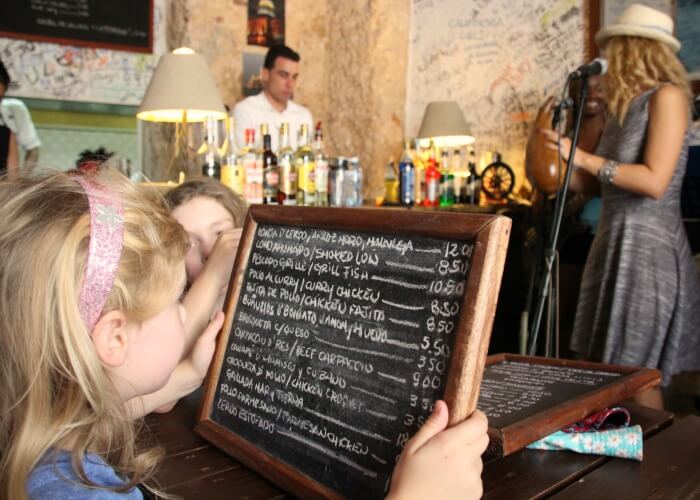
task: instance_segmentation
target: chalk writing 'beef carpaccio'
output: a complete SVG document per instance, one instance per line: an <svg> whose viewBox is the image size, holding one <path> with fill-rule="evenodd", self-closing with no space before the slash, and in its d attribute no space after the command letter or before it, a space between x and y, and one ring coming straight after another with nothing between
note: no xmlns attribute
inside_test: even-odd
<svg viewBox="0 0 700 500"><path fill-rule="evenodd" d="M211 419L319 482L348 497L377 498L385 495L393 467L406 442L429 415L434 400L442 396L473 247L473 242L260 224L256 231L216 391Z"/></svg>

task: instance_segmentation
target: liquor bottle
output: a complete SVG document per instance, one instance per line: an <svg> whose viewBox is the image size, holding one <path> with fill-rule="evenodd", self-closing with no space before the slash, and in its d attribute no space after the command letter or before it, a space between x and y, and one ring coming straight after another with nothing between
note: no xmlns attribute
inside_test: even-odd
<svg viewBox="0 0 700 500"><path fill-rule="evenodd" d="M348 168L346 182L344 182L344 188L345 206L350 207L361 207L363 203L362 186L362 171L358 157L355 156L348 159Z"/></svg>
<svg viewBox="0 0 700 500"><path fill-rule="evenodd" d="M323 135L320 120L316 126L314 140L314 147L313 147L315 167L316 206L328 206L329 202L328 190L329 182L329 168L328 159L325 153L323 141Z"/></svg>
<svg viewBox="0 0 700 500"><path fill-rule="evenodd" d="M245 174L243 168L241 155L237 154L235 143L235 131L233 114L227 117L227 137L221 170L221 182L228 187L234 192L240 196L244 196Z"/></svg>
<svg viewBox="0 0 700 500"><path fill-rule="evenodd" d="M469 174L467 186L468 204L478 204L480 192L480 183L476 169L475 150L471 148L469 154L468 168Z"/></svg>
<svg viewBox="0 0 700 500"><path fill-rule="evenodd" d="M450 158L450 170L452 171L454 178L454 187L455 203L466 203L465 199L466 191L466 178L469 172L465 170L465 165L462 161L461 149L455 149Z"/></svg>
<svg viewBox="0 0 700 500"><path fill-rule="evenodd" d="M399 166L399 204L406 206L412 206L415 201L415 167L410 154L410 146L409 141L404 141L404 148Z"/></svg>
<svg viewBox="0 0 700 500"><path fill-rule="evenodd" d="M264 136L268 133L268 127L267 123L262 123L260 126L260 134L257 140L255 149L257 166L258 166L262 173L263 167L264 140Z"/></svg>
<svg viewBox="0 0 700 500"><path fill-rule="evenodd" d="M442 207L452 206L455 202L454 183L454 175L450 169L449 160L449 155L446 149L441 152L440 171L441 176L440 179L440 201L439 205Z"/></svg>
<svg viewBox="0 0 700 500"><path fill-rule="evenodd" d="M279 139L279 149L277 155L277 160L280 174L280 178L278 194L278 203L284 205L296 205L297 181L297 174L294 162L294 151L290 148L289 127L289 123L282 123L280 128Z"/></svg>
<svg viewBox="0 0 700 500"><path fill-rule="evenodd" d="M220 157L218 149L218 124L216 119L212 114L206 117L205 126L205 135L206 133L204 152L204 162L202 165L202 176L218 179L221 179L221 165L219 157Z"/></svg>
<svg viewBox="0 0 700 500"><path fill-rule="evenodd" d="M434 207L439 205L439 196L440 174L435 157L435 153L434 146L431 141L429 157L425 173L426 190L423 205L426 206Z"/></svg>
<svg viewBox="0 0 700 500"><path fill-rule="evenodd" d="M279 168L277 164L277 158L271 149L271 136L265 133L263 140L263 203L276 205L278 202L279 178Z"/></svg>
<svg viewBox="0 0 700 500"><path fill-rule="evenodd" d="M346 182L347 174L347 159L343 157L337 157L331 164L329 184L330 205L336 207L340 207L344 206L344 186Z"/></svg>
<svg viewBox="0 0 700 500"><path fill-rule="evenodd" d="M298 148L295 154L295 163L297 174L298 185L297 194L297 204L304 206L314 206L316 193L315 180L315 171L314 156L309 144L308 125L302 123L299 135Z"/></svg>
<svg viewBox="0 0 700 500"><path fill-rule="evenodd" d="M385 168L385 188L384 205L395 205L399 203L399 181L397 178L397 168L393 157L391 157Z"/></svg>
<svg viewBox="0 0 700 500"><path fill-rule="evenodd" d="M246 200L250 205L262 203L262 170L257 168L255 145L255 129L250 128L245 130L245 145L243 149L242 158L243 169L245 173L246 182L244 191Z"/></svg>
<svg viewBox="0 0 700 500"><path fill-rule="evenodd" d="M421 205L425 199L426 193L426 178L425 180L426 165L423 159L419 139L414 139L411 143L410 154L413 161L414 169L414 190L415 188L414 201L415 205Z"/></svg>

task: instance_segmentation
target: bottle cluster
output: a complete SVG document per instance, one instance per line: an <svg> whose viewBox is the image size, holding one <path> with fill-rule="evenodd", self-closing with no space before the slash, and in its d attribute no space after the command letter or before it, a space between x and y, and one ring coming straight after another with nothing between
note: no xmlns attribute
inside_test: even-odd
<svg viewBox="0 0 700 500"><path fill-rule="evenodd" d="M385 177L386 193L386 202L408 206L446 207L456 204L479 204L481 188L481 180L477 172L474 149L470 149L466 163L462 157L461 149L455 149L450 156L448 149L443 149L438 159L437 149L431 141L426 160L421 153L417 141L405 141L397 172L392 161L388 165Z"/></svg>
<svg viewBox="0 0 700 500"><path fill-rule="evenodd" d="M317 124L312 139L307 125L302 125L298 132L296 151L290 145L290 124L282 123L279 130L278 151L272 151L270 131L267 124L261 124L258 138L255 129L245 129L245 146L236 150L233 118L227 121L227 138L220 164L216 154L217 148L212 144L214 133L208 133L204 149L204 162L201 175L217 178L251 204L271 204L284 205L357 207L362 205L362 173L358 157L347 158L343 157L331 158L325 153L321 123Z"/></svg>

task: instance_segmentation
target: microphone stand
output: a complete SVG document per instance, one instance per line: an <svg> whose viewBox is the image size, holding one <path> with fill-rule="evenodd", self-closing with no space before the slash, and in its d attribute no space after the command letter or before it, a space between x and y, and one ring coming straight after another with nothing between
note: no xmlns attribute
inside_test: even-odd
<svg viewBox="0 0 700 500"><path fill-rule="evenodd" d="M555 257L561 223L568 189L574 165L573 161L580 130L583 114L588 92L588 74L582 78L579 105L576 110L575 125L568 158L566 174L555 204L555 212L547 246L544 251L544 268L540 279L539 294L536 306L534 320L530 333L529 356L535 356L537 348L537 343L543 312L552 276L552 268ZM545 352L549 351L546 346Z"/></svg>

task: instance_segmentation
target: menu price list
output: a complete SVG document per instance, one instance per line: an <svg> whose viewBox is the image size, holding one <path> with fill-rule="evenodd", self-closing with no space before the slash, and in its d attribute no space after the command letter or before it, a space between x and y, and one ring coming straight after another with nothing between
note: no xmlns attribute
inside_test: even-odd
<svg viewBox="0 0 700 500"><path fill-rule="evenodd" d="M405 444L430 414L434 401L442 395L474 242L270 225L257 226L230 333L229 343L217 384L211 418L290 466L345 496L382 498L388 489L391 472Z"/></svg>
<svg viewBox="0 0 700 500"><path fill-rule="evenodd" d="M591 390L619 380L622 375L618 373L562 366L544 365L512 361L505 361L485 367L477 407L487 415L491 427L504 427L515 423L537 412L546 410L562 401L570 400Z"/></svg>

